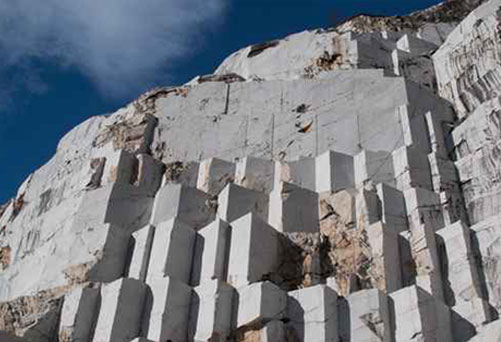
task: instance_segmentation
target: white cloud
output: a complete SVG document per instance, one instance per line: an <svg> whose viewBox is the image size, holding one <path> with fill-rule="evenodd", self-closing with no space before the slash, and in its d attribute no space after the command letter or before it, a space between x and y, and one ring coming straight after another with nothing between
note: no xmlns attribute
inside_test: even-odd
<svg viewBox="0 0 501 342"><path fill-rule="evenodd" d="M218 24L224 13L226 0L1 0L0 4L0 70L27 64L34 58L50 59L62 66L74 66L87 76L105 93L114 96L122 96L148 85L157 80L168 77L164 72L173 67L173 63L180 58L188 55L196 49L207 30Z"/></svg>

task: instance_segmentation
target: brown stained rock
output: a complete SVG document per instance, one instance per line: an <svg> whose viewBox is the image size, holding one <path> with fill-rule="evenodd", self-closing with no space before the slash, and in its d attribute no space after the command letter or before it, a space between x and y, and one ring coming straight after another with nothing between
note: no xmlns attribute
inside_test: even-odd
<svg viewBox="0 0 501 342"><path fill-rule="evenodd" d="M118 178L118 166L116 165L112 165L110 168L109 176L109 180L112 182L116 182Z"/></svg>
<svg viewBox="0 0 501 342"><path fill-rule="evenodd" d="M32 296L27 296L19 297L11 301L0 303L0 331L5 331L14 335L26 338L27 341L51 342L56 340L59 319L63 296L72 288L69 286L62 286L50 290L42 291Z"/></svg>
<svg viewBox="0 0 501 342"><path fill-rule="evenodd" d="M328 234L332 229L336 229L336 227L340 227L346 229L354 228L356 219L355 208L355 198L349 191L344 190L334 193L327 192L319 194L320 224L320 231L325 234Z"/></svg>
<svg viewBox="0 0 501 342"><path fill-rule="evenodd" d="M336 279L340 295L347 295L353 290L376 287L384 291L384 274L380 264L373 257L364 218L357 221L355 209L355 196L348 191L344 190L336 193L321 193L319 198L320 212L320 229L329 247L326 257L332 265L332 273Z"/></svg>
<svg viewBox="0 0 501 342"><path fill-rule="evenodd" d="M262 342L262 330L264 327L264 323L258 323L247 326L241 327L234 332L234 336L230 341L239 342ZM301 340L297 335L296 331L290 327L285 325L285 332L284 341L276 341L279 342L300 342ZM214 340L211 339L211 342L222 342L224 341Z"/></svg>
<svg viewBox="0 0 501 342"><path fill-rule="evenodd" d="M347 58L343 54L339 53L330 54L329 52L325 51L322 55L314 60L312 64L304 68L304 73L306 78L314 78L318 74L323 71L328 71L337 70L345 66Z"/></svg>
<svg viewBox="0 0 501 342"><path fill-rule="evenodd" d="M189 87L158 87L160 88L155 88L143 94L135 101L133 103L136 113L142 114L147 113L151 114L155 114L156 110L156 101L161 98L164 98L172 94L173 95L178 96L187 97L189 91Z"/></svg>
<svg viewBox="0 0 501 342"><path fill-rule="evenodd" d="M181 179L184 172L190 167L190 163L180 162L182 161L178 161L170 163L169 162L166 166L165 171L165 178L168 183L172 182L176 183Z"/></svg>
<svg viewBox="0 0 501 342"><path fill-rule="evenodd" d="M23 193L13 201L13 208L11 216L9 219L9 221L13 221L18 215L26 203L24 199L25 194Z"/></svg>
<svg viewBox="0 0 501 342"><path fill-rule="evenodd" d="M328 254L330 249L329 242L321 233L287 233L280 236L280 263L276 273L269 277L282 288L287 291L315 285L321 282L322 279L330 275L333 271Z"/></svg>
<svg viewBox="0 0 501 342"><path fill-rule="evenodd" d="M350 293L350 288L367 288L373 286L367 286L367 270L370 266L370 257L364 248L364 244L366 237L363 230L354 229L346 231L341 230L332 232L326 236L332 246L329 255L335 269L334 273L339 289L339 295L346 295Z"/></svg>
<svg viewBox="0 0 501 342"><path fill-rule="evenodd" d="M146 113L137 113L114 124L104 127L94 140L93 145L95 147L101 147L110 142L112 143L115 150L120 150L122 149L134 153L144 153L149 152L149 146L151 142L154 128L157 124L157 120L152 114Z"/></svg>
<svg viewBox="0 0 501 342"><path fill-rule="evenodd" d="M486 0L449 0L424 10L415 12L405 16L390 16L388 17L359 14L342 22L337 24L336 31L343 32L350 30L359 33L391 31L416 30L428 23L439 23L458 22L465 18L470 12Z"/></svg>
<svg viewBox="0 0 501 342"><path fill-rule="evenodd" d="M89 280L89 273L94 263L83 263L85 264L72 265L66 268L63 272L67 280L69 285L75 285L85 283Z"/></svg>
<svg viewBox="0 0 501 342"><path fill-rule="evenodd" d="M238 331L237 330L236 338L236 342L261 342L261 333L259 329L257 330L252 329L254 328L249 328L245 329L242 329Z"/></svg>
<svg viewBox="0 0 501 342"><path fill-rule="evenodd" d="M334 275L338 284L340 295L346 295L355 290L370 288L378 288L385 291L384 265L381 259L375 256L369 241L365 220L361 220L356 227L355 196L348 191L344 190L336 193L320 193L321 233L285 233L280 236L280 263L276 273L270 275L269 279L287 291L311 286L321 283L323 279Z"/></svg>
<svg viewBox="0 0 501 342"><path fill-rule="evenodd" d="M73 329L66 327L61 327L59 331L59 338L58 342L73 342Z"/></svg>
<svg viewBox="0 0 501 342"><path fill-rule="evenodd" d="M0 261L1 269L4 270L10 265L11 261L11 250L10 246L8 246L0 248Z"/></svg>

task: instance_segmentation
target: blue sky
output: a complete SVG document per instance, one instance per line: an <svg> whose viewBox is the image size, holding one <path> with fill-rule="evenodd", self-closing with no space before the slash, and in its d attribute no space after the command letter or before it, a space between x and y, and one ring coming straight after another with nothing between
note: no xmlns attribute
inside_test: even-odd
<svg viewBox="0 0 501 342"><path fill-rule="evenodd" d="M410 0L396 4L395 0L353 0L349 1L305 0L141 0L106 0L97 2L90 0L65 1L61 0L17 0L0 2L0 160L3 166L0 172L0 204L15 195L17 188L28 175L50 159L54 153L59 139L72 128L90 116L114 111L135 98L142 92L155 85L175 85L185 83L198 74L209 74L229 54L247 45L280 37L306 29L331 26L333 18L340 20L359 13L391 15L401 15L436 4L436 0Z"/></svg>

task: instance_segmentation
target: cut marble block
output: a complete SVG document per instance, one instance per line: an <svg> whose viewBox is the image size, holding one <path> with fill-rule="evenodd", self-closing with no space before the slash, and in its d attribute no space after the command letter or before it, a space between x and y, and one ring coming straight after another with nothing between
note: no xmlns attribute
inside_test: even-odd
<svg viewBox="0 0 501 342"><path fill-rule="evenodd" d="M407 213L409 221L409 227L412 231L413 227L418 227L423 225L432 230L436 231L444 227L445 225L440 202L440 196L434 192L421 188L415 188L404 191L404 195Z"/></svg>
<svg viewBox="0 0 501 342"><path fill-rule="evenodd" d="M101 305L97 323L94 335L93 342L108 342L112 341L121 342L129 342L134 338L139 336L143 307L146 291L146 285L139 280L128 278L122 278L111 283L103 285L101 289Z"/></svg>
<svg viewBox="0 0 501 342"><path fill-rule="evenodd" d="M264 221L253 213L250 213L231 223L232 228L228 272L227 280L229 284L237 288L253 282L260 281L265 275L275 271L278 261L278 250L279 244L277 232Z"/></svg>
<svg viewBox="0 0 501 342"><path fill-rule="evenodd" d="M169 277L163 278L156 278L149 283L150 289L146 298L145 308L143 318L142 332L149 339L155 341L162 341L183 342L187 340L189 315L192 291L191 287L179 281Z"/></svg>
<svg viewBox="0 0 501 342"><path fill-rule="evenodd" d="M228 337L231 331L232 325L232 303L235 291L232 287L217 279L204 282L199 286L194 289L191 305L189 332L189 340L200 341L220 340L225 341Z"/></svg>
<svg viewBox="0 0 501 342"><path fill-rule="evenodd" d="M314 191L316 187L315 178L315 159L310 157L305 157L294 161L283 162L275 161L274 182L274 188L280 185L280 182L285 182L293 184L299 187Z"/></svg>
<svg viewBox="0 0 501 342"><path fill-rule="evenodd" d="M391 232L399 233L407 229L407 216L404 196L402 192L384 183L381 183L376 186L378 196L381 203L381 218Z"/></svg>
<svg viewBox="0 0 501 342"><path fill-rule="evenodd" d="M99 312L100 288L80 287L65 295L64 300L59 327L59 340L65 342L91 341L92 337L91 335Z"/></svg>
<svg viewBox="0 0 501 342"><path fill-rule="evenodd" d="M197 189L184 186L180 184L168 184L160 189L156 195L152 214L151 223L155 226L162 222L173 218L177 218L182 220L196 229L200 228L213 220L215 216L216 206L212 201L211 196Z"/></svg>
<svg viewBox="0 0 501 342"><path fill-rule="evenodd" d="M343 337L348 340L360 342L373 342L380 341L389 342L393 341L390 317L390 311L387 294L376 289L369 289L355 292L351 294L347 297L349 308L349 317L350 327L347 328L350 330L349 337Z"/></svg>
<svg viewBox="0 0 501 342"><path fill-rule="evenodd" d="M269 206L268 223L281 232L319 232L318 194L310 190L302 188L292 184L284 182L280 182L269 195Z"/></svg>
<svg viewBox="0 0 501 342"><path fill-rule="evenodd" d="M431 152L430 142L430 138L428 134L426 121L424 119L423 115L416 115L416 106L412 104L398 106L398 113L402 129L404 145L411 148L415 152L419 151L422 153L427 154Z"/></svg>
<svg viewBox="0 0 501 342"><path fill-rule="evenodd" d="M267 194L272 191L274 179L274 170L275 166L273 161L251 157L245 157L237 162L235 174L235 184L253 190L266 193Z"/></svg>
<svg viewBox="0 0 501 342"><path fill-rule="evenodd" d="M288 293L287 316L290 320L288 324L292 329L300 341L317 342L338 342L337 311L337 293L330 288L324 285L317 285L315 286L293 291Z"/></svg>
<svg viewBox="0 0 501 342"><path fill-rule="evenodd" d="M91 239L93 237L100 242L93 241L94 245L98 245L102 246L101 256L98 262L93 266L89 272L89 279L92 281L96 281L109 282L123 277L126 265L130 239L130 234L124 231L121 227L110 224L104 224L91 233L95 233L96 234L86 236ZM82 246L74 245L75 249Z"/></svg>
<svg viewBox="0 0 501 342"><path fill-rule="evenodd" d="M443 286L441 274L441 264L439 259L435 232L439 229L443 227L443 218L440 209L438 195L428 190L420 188L415 188L404 191L404 195L406 202L406 208L409 220L409 240L411 252L416 265L416 283L435 297L440 299L443 298Z"/></svg>
<svg viewBox="0 0 501 342"><path fill-rule="evenodd" d="M161 185L162 179L163 164L159 161L155 159L151 156L147 154L140 154L136 156L135 165L133 169L134 171L131 180L132 184L141 188L146 189L151 193L155 193Z"/></svg>
<svg viewBox="0 0 501 342"><path fill-rule="evenodd" d="M229 183L234 182L235 170L235 164L216 158L212 158L201 161L200 165L197 183L197 188L212 195L216 195Z"/></svg>
<svg viewBox="0 0 501 342"><path fill-rule="evenodd" d="M133 233L134 247L128 273L128 277L138 279L144 282L146 279L151 250L155 229L152 225L149 225Z"/></svg>
<svg viewBox="0 0 501 342"><path fill-rule="evenodd" d="M445 298L447 303L461 316L465 318L478 328L490 319L490 310L486 303L481 299L482 295L481 285L475 258L472 252L470 229L461 222L457 222L438 231L437 234L442 239L441 244L444 250L444 255L442 255L442 261L446 268L442 272L446 278L445 281Z"/></svg>
<svg viewBox="0 0 501 342"><path fill-rule="evenodd" d="M177 219L173 219L168 221L160 223L155 230L155 234L152 245L147 275L146 279L148 284L155 278L160 278L168 276L188 284L190 280L190 277L196 233L194 229L187 224Z"/></svg>
<svg viewBox="0 0 501 342"><path fill-rule="evenodd" d="M414 35L409 34L405 34L398 40L396 45L398 49L411 53L415 55L421 54L425 52L435 51L438 47L437 45L428 41L421 39Z"/></svg>
<svg viewBox="0 0 501 342"><path fill-rule="evenodd" d="M279 320L284 317L287 305L287 294L277 286L268 281L251 284L238 289L238 303L237 326L239 328L246 326L255 325L255 326L262 325L269 321L275 320Z"/></svg>
<svg viewBox="0 0 501 342"><path fill-rule="evenodd" d="M367 227L371 224L375 223L381 220L381 202L376 191L372 191L360 188L356 196L356 215L358 222L357 222L359 227Z"/></svg>
<svg viewBox="0 0 501 342"><path fill-rule="evenodd" d="M402 191L404 191L410 188L419 187L431 190L432 188L431 177L431 173L427 154L414 148L406 146L403 146L392 153L393 162L396 184L396 188Z"/></svg>
<svg viewBox="0 0 501 342"><path fill-rule="evenodd" d="M353 157L348 155L332 151L328 151L315 158L315 170L316 192L324 192L329 191L336 192L343 189L354 187L354 164Z"/></svg>
<svg viewBox="0 0 501 342"><path fill-rule="evenodd" d="M369 182L374 184L381 183L394 184L394 176L393 161L391 153L382 151L378 152L374 151L363 150L363 151L354 156L354 182L356 187L358 188Z"/></svg>
<svg viewBox="0 0 501 342"><path fill-rule="evenodd" d="M335 277L333 276L331 277L326 278L326 282L325 285L330 288L337 293L339 290L339 286Z"/></svg>
<svg viewBox="0 0 501 342"><path fill-rule="evenodd" d="M427 156L429 161L432 175L432 186L434 191L438 193L445 191L459 191L458 186L459 188L459 181L456 168L453 161L440 156L436 153L431 153Z"/></svg>
<svg viewBox="0 0 501 342"><path fill-rule="evenodd" d="M425 117L426 123L430 139L430 143L431 151L436 154L440 156L447 157L448 153L445 139L444 135L443 122L438 118L431 112L426 112Z"/></svg>
<svg viewBox="0 0 501 342"><path fill-rule="evenodd" d="M117 150L119 151L107 152L104 157L105 161L104 165L102 181L104 184L113 182L130 184L132 177L134 165L136 161L134 155L129 152L122 150ZM93 158L101 157L101 154L96 154Z"/></svg>
<svg viewBox="0 0 501 342"><path fill-rule="evenodd" d="M432 175L433 190L440 195L440 201L443 208L444 218L447 224L451 224L459 220L468 221L463 195L459 181L455 164L450 160L440 156L435 153L428 154Z"/></svg>
<svg viewBox="0 0 501 342"><path fill-rule="evenodd" d="M228 222L230 222L237 219L251 211L266 219L268 216L268 196L264 193L252 190L230 183L222 190L218 196L218 207L217 212L219 217Z"/></svg>
<svg viewBox="0 0 501 342"><path fill-rule="evenodd" d="M228 261L231 233L231 228L227 222L217 218L215 221L200 230L196 238L193 264L191 280L191 284L196 286L202 282L208 281L213 279L226 280L228 267Z"/></svg>
<svg viewBox="0 0 501 342"><path fill-rule="evenodd" d="M401 341L452 342L451 321L451 316L449 308L439 300L437 300L428 293L416 285L413 285L394 292L389 295L393 302L394 309L395 329L395 341Z"/></svg>
<svg viewBox="0 0 501 342"><path fill-rule="evenodd" d="M367 235L373 264L370 270L370 274L373 276L377 283L377 288L389 292L394 291L402 287L402 283L398 237L398 235L393 232L388 231L387 226L382 222L378 222L369 226L367 230Z"/></svg>
<svg viewBox="0 0 501 342"><path fill-rule="evenodd" d="M163 164L148 154L139 154L135 155L129 152L122 150L109 152L104 154L98 153L94 156L94 160L102 160L104 164L100 165L101 179L96 179L97 175L94 173L88 187L93 188L97 187L102 184L109 184L114 183L129 184L141 189L149 194L154 194L162 182L162 178Z"/></svg>
<svg viewBox="0 0 501 342"><path fill-rule="evenodd" d="M73 225L77 229L84 229L105 223L119 226L124 230L130 233L138 229L147 224L150 217L154 201L153 196L149 191L127 183L114 183L84 193L82 201L78 209Z"/></svg>

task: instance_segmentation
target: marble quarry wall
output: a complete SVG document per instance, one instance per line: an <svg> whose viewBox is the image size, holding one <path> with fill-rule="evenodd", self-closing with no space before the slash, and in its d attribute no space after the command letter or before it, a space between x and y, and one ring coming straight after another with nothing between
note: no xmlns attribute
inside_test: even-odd
<svg viewBox="0 0 501 342"><path fill-rule="evenodd" d="M501 0L490 0L465 17L463 6L442 5L425 11L422 18L398 30L392 20L383 27L371 20L356 18L334 29L302 32L280 40L253 45L230 55L212 75L199 76L183 86L154 89L111 115L90 118L69 132L60 142L53 158L27 178L14 198L0 208L0 342L309 342L498 341L501 337L501 257L500 174L501 108L498 79ZM428 19L435 12L444 22ZM451 20L444 20L444 6Z"/></svg>

